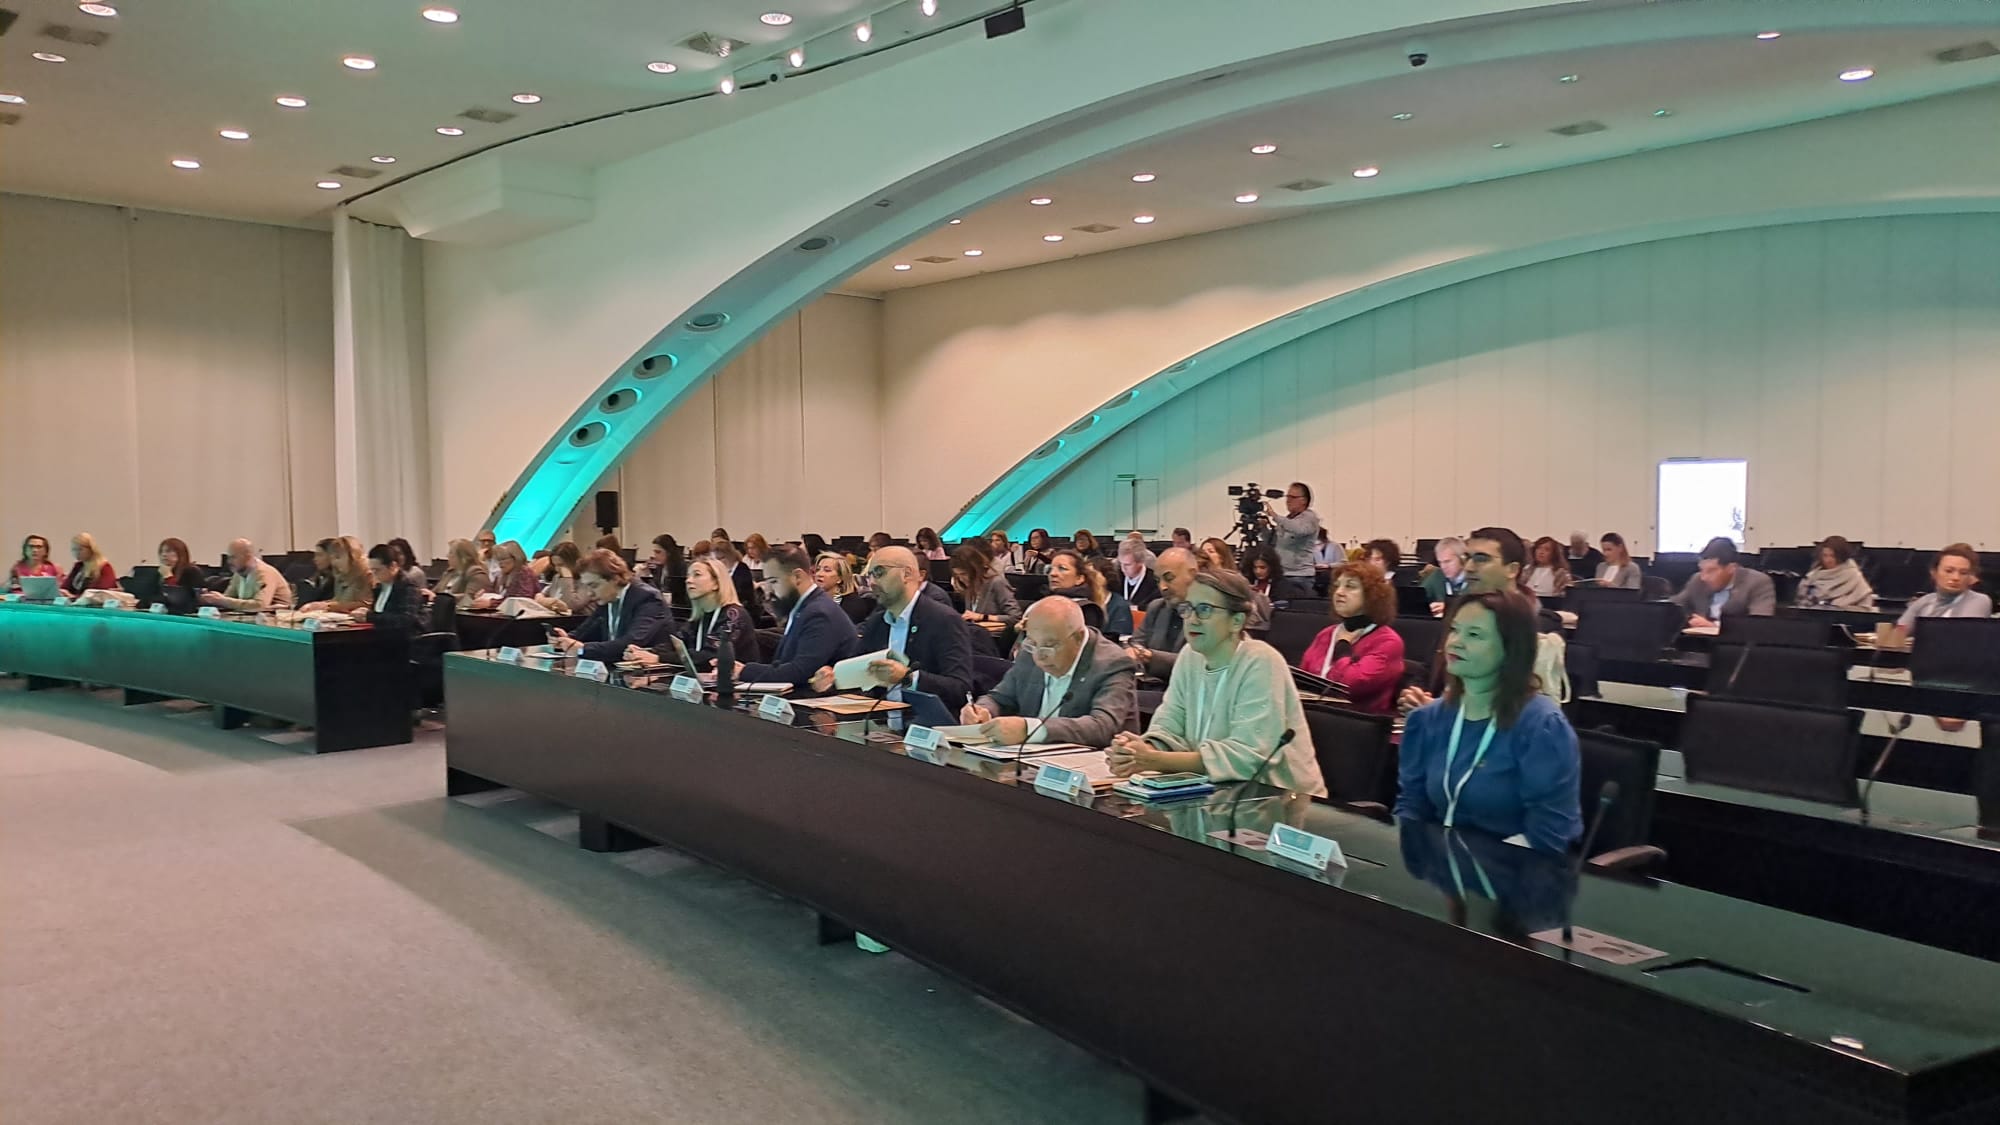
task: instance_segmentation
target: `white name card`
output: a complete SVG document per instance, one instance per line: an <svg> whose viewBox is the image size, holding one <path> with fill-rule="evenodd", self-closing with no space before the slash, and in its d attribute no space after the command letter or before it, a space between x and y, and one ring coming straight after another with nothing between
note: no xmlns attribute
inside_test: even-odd
<svg viewBox="0 0 2000 1125"><path fill-rule="evenodd" d="M322 619L315 617L306 617L302 624L302 630L310 632L315 632L322 631L325 627Z"/></svg>
<svg viewBox="0 0 2000 1125"><path fill-rule="evenodd" d="M700 704L704 697L704 690L698 678L687 674L680 674L673 677L670 686L670 695L675 699L685 702Z"/></svg>
<svg viewBox="0 0 2000 1125"><path fill-rule="evenodd" d="M220 608L215 606L202 606L197 611L197 616L210 619L216 619L222 617L222 612ZM154 607L157 609L162 607Z"/></svg>
<svg viewBox="0 0 2000 1125"><path fill-rule="evenodd" d="M574 674L579 677L593 679L600 682L607 682L609 678L609 670L603 662L591 660L579 660L576 666Z"/></svg>
<svg viewBox="0 0 2000 1125"><path fill-rule="evenodd" d="M944 739L935 729L925 726L912 726L904 734L903 743L906 756L932 764L944 764L941 749Z"/></svg>
<svg viewBox="0 0 2000 1125"><path fill-rule="evenodd" d="M1034 786L1037 791L1049 796L1072 797L1089 786L1088 778L1082 771L1051 764L1044 764L1039 767Z"/></svg>
<svg viewBox="0 0 2000 1125"><path fill-rule="evenodd" d="M1274 825L1266 848L1268 852L1322 871L1330 865L1347 866L1344 856L1336 841L1281 823Z"/></svg>
<svg viewBox="0 0 2000 1125"><path fill-rule="evenodd" d="M159 614L163 615L168 612L167 607L161 603L156 603L149 607L148 612L155 614Z"/></svg>
<svg viewBox="0 0 2000 1125"><path fill-rule="evenodd" d="M794 710L792 704L781 696L774 694L766 694L761 699L756 712L759 717L768 721L791 724L794 718Z"/></svg>
<svg viewBox="0 0 2000 1125"><path fill-rule="evenodd" d="M496 660L502 662L513 664L519 664L523 656L522 651L517 647L507 646L499 649Z"/></svg>

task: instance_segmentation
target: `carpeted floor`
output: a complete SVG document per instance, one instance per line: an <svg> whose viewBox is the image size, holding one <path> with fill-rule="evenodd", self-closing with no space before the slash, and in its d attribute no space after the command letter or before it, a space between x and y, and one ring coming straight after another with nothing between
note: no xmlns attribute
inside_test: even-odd
<svg viewBox="0 0 2000 1125"><path fill-rule="evenodd" d="M116 692L28 692L0 680L0 1114L8 1125L145 1123L754 1123L1137 1122L1138 1082L900 957L816 945L806 910L662 848L605 857L576 849L574 815L509 791L452 801L442 797L443 735L428 731L412 746L315 756L264 740L270 730L215 731L205 711L177 703L121 708Z"/></svg>

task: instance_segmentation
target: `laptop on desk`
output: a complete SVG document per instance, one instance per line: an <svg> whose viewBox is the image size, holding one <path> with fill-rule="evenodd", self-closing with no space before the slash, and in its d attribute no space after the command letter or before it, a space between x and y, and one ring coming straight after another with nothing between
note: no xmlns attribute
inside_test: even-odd
<svg viewBox="0 0 2000 1125"><path fill-rule="evenodd" d="M139 600L140 608L144 609L161 599L163 585L157 569L145 568L135 570L130 576L119 579L119 585L126 592L131 594Z"/></svg>
<svg viewBox="0 0 2000 1125"><path fill-rule="evenodd" d="M60 579L53 576L24 576L19 579L21 586L23 600L29 602L54 603L60 595Z"/></svg>

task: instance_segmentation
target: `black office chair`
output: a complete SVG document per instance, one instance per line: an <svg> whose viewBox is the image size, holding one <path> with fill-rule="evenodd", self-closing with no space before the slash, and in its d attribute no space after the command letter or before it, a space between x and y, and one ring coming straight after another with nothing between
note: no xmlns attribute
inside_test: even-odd
<svg viewBox="0 0 2000 1125"><path fill-rule="evenodd" d="M1714 646L1705 686L1710 695L1838 709L1846 707L1849 682L1847 652L1841 649L1788 647L1781 645L1719 643Z"/></svg>
<svg viewBox="0 0 2000 1125"><path fill-rule="evenodd" d="M1823 648L1833 643L1833 624L1828 618L1816 616L1770 616L1726 615L1720 619L1718 640L1726 642L1798 648Z"/></svg>
<svg viewBox="0 0 2000 1125"><path fill-rule="evenodd" d="M1565 608L1581 614L1586 607L1601 602L1635 602L1644 600L1642 589L1627 587L1617 587L1597 585L1576 585L1567 591Z"/></svg>
<svg viewBox="0 0 2000 1125"><path fill-rule="evenodd" d="M1691 782L1721 785L1847 807L1859 807L1856 761L1860 712L1741 700L1713 695L1689 695L1680 737L1685 776Z"/></svg>
<svg viewBox="0 0 2000 1125"><path fill-rule="evenodd" d="M1919 618L1914 624L1909 665L1913 682L1920 685L1990 693L2000 692L2000 618L1932 618Z"/></svg>
<svg viewBox="0 0 2000 1125"><path fill-rule="evenodd" d="M1684 618L1678 606L1664 602L1627 602L1605 601L1582 606L1573 638L1576 643L1589 646L1603 659L1651 661L1659 658L1672 643L1682 627Z"/></svg>
<svg viewBox="0 0 2000 1125"><path fill-rule="evenodd" d="M456 598L440 594L432 599L425 631L412 637L409 651L417 708L433 708L442 706L444 699L442 660L446 653L459 650L460 644L456 623Z"/></svg>
<svg viewBox="0 0 2000 1125"><path fill-rule="evenodd" d="M1016 572L1008 572L1006 577L1018 600L1024 606L1049 594L1048 576L1044 574L1032 574Z"/></svg>
<svg viewBox="0 0 2000 1125"><path fill-rule="evenodd" d="M1392 744L1393 716L1358 712L1323 703L1308 701L1302 703L1319 768L1328 790L1327 800L1334 803L1389 806L1395 801L1397 780L1397 757Z"/></svg>
<svg viewBox="0 0 2000 1125"><path fill-rule="evenodd" d="M1271 614L1271 625L1264 639L1279 651L1289 665L1298 666L1305 652L1319 632L1329 626L1330 621L1324 614L1316 615L1279 609Z"/></svg>
<svg viewBox="0 0 2000 1125"><path fill-rule="evenodd" d="M1000 657L976 653L972 656L973 674L971 693L975 699L994 690L1005 677L1013 662Z"/></svg>
<svg viewBox="0 0 2000 1125"><path fill-rule="evenodd" d="M1644 601L1663 601L1673 597L1675 589L1665 577L1647 574L1642 576L1641 595Z"/></svg>
<svg viewBox="0 0 2000 1125"><path fill-rule="evenodd" d="M1104 609L1091 602L1085 601L1079 603L1086 626L1104 632L1106 618Z"/></svg>
<svg viewBox="0 0 2000 1125"><path fill-rule="evenodd" d="M871 594L857 593L849 596L841 602L841 608L857 626L871 616L878 607L878 600Z"/></svg>
<svg viewBox="0 0 2000 1125"><path fill-rule="evenodd" d="M1618 792L1597 831L1588 862L1595 870L1627 872L1665 861L1666 851L1650 843L1660 745L1649 741L1627 738L1601 730L1578 730L1577 735L1581 760L1580 779L1580 808L1587 828L1596 813L1598 799L1608 781L1617 783Z"/></svg>
<svg viewBox="0 0 2000 1125"><path fill-rule="evenodd" d="M1981 722L1981 751L1974 755L1972 785L1976 801L1978 826L1981 835L1988 838L2000 838L2000 717Z"/></svg>
<svg viewBox="0 0 2000 1125"><path fill-rule="evenodd" d="M1443 620L1427 616L1397 616L1390 626L1403 638L1406 661L1418 664L1427 673L1433 670L1445 632Z"/></svg>
<svg viewBox="0 0 2000 1125"><path fill-rule="evenodd" d="M829 547L827 540L815 533L804 533L801 537L801 543L808 553L809 557L816 559L821 554L827 551Z"/></svg>

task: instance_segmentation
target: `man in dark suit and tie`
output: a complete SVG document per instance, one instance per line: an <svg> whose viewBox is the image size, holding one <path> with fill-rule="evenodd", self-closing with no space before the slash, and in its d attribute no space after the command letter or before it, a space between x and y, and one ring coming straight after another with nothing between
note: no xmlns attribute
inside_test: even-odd
<svg viewBox="0 0 2000 1125"><path fill-rule="evenodd" d="M788 544L774 548L763 562L766 577L774 581L779 594L771 609L783 622L784 635L770 663L736 664L736 682L784 682L802 691L811 687L816 672L856 652L857 638L854 625L838 602L818 588L813 576L813 562L802 548Z"/></svg>
<svg viewBox="0 0 2000 1125"><path fill-rule="evenodd" d="M620 659L628 646L650 648L670 618L664 601L657 589L637 580L621 557L607 548L594 549L584 560L577 575L579 588L592 596L598 607L574 634L553 629L551 643L560 650L577 654L582 659L609 663Z"/></svg>
<svg viewBox="0 0 2000 1125"><path fill-rule="evenodd" d="M924 577L921 563L910 549L891 545L875 551L867 568L879 607L862 625L859 652L887 650L889 655L872 663L869 670L874 682L888 692L888 698L898 699L904 687L935 695L954 714L965 705L972 680L971 649L965 623L956 611L930 597L920 596L918 588ZM822 692L833 686L834 670L825 665L813 679L813 686Z"/></svg>
<svg viewBox="0 0 2000 1125"><path fill-rule="evenodd" d="M1080 606L1073 599L1053 595L1035 603L1025 615L1019 656L996 689L961 710L961 722L983 724L983 734L997 743L1013 745L1055 742L1107 748L1118 731L1138 732L1135 662L1114 642L1086 626Z"/></svg>

